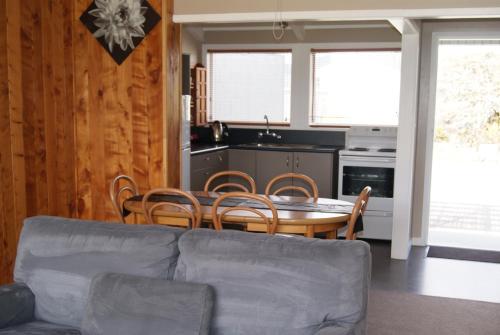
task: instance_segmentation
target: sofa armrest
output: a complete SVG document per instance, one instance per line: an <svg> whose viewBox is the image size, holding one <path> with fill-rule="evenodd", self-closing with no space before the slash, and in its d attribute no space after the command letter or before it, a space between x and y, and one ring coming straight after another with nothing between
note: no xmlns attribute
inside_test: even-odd
<svg viewBox="0 0 500 335"><path fill-rule="evenodd" d="M25 284L15 284L0 286L0 329L28 322L32 321L34 318L34 312L35 298L31 290Z"/></svg>

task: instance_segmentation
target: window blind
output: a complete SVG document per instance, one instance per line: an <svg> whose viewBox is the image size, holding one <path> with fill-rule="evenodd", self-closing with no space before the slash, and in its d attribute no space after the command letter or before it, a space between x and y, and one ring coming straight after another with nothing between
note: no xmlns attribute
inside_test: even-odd
<svg viewBox="0 0 500 335"><path fill-rule="evenodd" d="M291 50L254 50L232 51L208 50L209 120L219 120L229 122L239 122L243 123L264 122L264 115L268 116L270 122L290 122L291 73L292 55Z"/></svg>
<svg viewBox="0 0 500 335"><path fill-rule="evenodd" d="M310 117L310 123L314 125L398 125L401 61L401 55L400 50L393 49L373 50L316 50L312 49L313 72L312 85L313 89L312 106Z"/></svg>

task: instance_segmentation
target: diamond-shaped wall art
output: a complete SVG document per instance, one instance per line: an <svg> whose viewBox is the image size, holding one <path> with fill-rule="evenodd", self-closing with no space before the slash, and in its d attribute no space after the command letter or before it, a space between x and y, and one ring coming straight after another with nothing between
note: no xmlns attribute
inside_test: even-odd
<svg viewBox="0 0 500 335"><path fill-rule="evenodd" d="M161 19L160 15L153 8L146 0L94 0L84 13L80 17L81 22L83 23L117 63L121 64L132 52Z"/></svg>

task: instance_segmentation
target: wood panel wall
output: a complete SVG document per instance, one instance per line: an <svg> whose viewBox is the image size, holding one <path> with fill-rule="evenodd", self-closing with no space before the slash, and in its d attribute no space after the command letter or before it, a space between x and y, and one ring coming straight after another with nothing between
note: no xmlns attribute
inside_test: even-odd
<svg viewBox="0 0 500 335"><path fill-rule="evenodd" d="M179 142L180 104L180 28L172 22L172 0L149 0L150 4L162 15L162 20L122 65L118 66L79 20L80 15L90 4L92 0L0 0L0 140L0 240L0 282L9 282L23 217L42 214L103 220L116 220L108 196L108 186L113 177L122 173L133 176L143 190L161 186L179 186L180 158Z"/></svg>

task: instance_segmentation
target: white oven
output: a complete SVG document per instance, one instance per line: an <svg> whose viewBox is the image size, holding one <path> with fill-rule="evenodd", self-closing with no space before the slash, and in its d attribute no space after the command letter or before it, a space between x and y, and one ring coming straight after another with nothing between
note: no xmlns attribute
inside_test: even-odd
<svg viewBox="0 0 500 335"><path fill-rule="evenodd" d="M372 190L366 211L363 217L364 230L357 235L364 238L390 240L392 236L394 179L396 155L396 142L397 130L393 128L352 128L348 134L347 149L339 151L339 168L338 199L354 203L364 186L370 186Z"/></svg>
<svg viewBox="0 0 500 335"><path fill-rule="evenodd" d="M383 211L392 212L393 208L394 172L395 162L395 158L391 157L350 156L340 155L339 162L339 190L338 188L339 199L351 202L355 202L362 189L366 186L371 186L372 192L369 201L369 210Z"/></svg>

